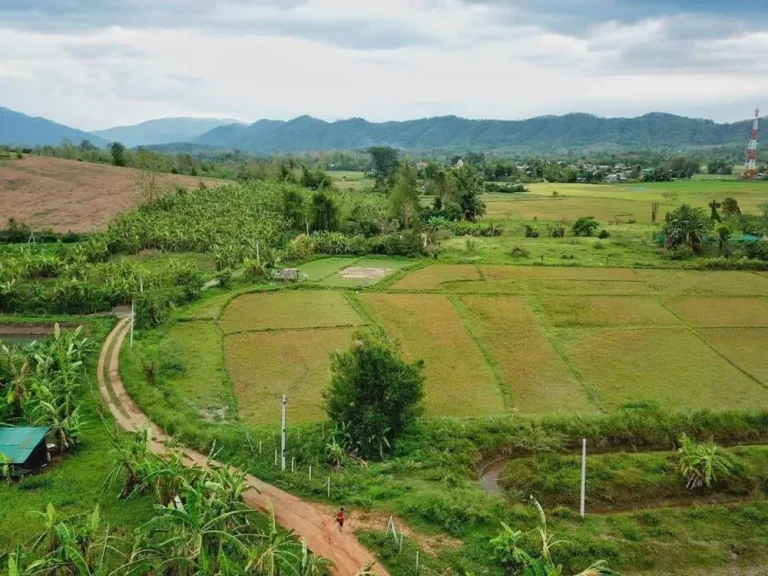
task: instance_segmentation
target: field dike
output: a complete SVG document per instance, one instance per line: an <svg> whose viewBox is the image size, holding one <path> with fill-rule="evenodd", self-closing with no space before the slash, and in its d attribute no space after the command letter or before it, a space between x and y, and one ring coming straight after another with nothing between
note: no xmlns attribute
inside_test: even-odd
<svg viewBox="0 0 768 576"><path fill-rule="evenodd" d="M335 572L341 576L352 576L358 573L361 567L375 562L374 556L358 542L354 535L348 532L340 533L335 523L334 511L326 507L307 502L260 480L249 474L245 476L249 488L243 495L243 500L247 505L265 512L273 508L276 521L284 528L293 531L306 541L308 547L316 554L334 562ZM119 371L119 354L130 328L130 319L124 316L107 337L101 350L98 366L98 384L103 400L119 426L128 431L139 431L150 428L152 436L152 450L159 454L165 453L165 445L169 438L160 428L151 423L126 392ZM198 452L190 449L183 449L183 462L190 467L223 466ZM388 574L381 566L377 566L376 572L383 576Z"/></svg>

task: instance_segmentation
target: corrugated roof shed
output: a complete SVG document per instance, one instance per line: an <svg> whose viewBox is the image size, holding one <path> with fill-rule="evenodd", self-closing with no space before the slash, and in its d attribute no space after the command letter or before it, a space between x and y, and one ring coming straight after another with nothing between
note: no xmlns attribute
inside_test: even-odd
<svg viewBox="0 0 768 576"><path fill-rule="evenodd" d="M4 428L0 427L0 452L10 459L10 463L18 465L24 464L41 441L43 441L50 429L47 427L32 427Z"/></svg>

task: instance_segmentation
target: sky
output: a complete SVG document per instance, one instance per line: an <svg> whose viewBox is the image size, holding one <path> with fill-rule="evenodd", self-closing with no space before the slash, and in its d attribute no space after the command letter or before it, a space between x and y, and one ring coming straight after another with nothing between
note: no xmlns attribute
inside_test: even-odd
<svg viewBox="0 0 768 576"><path fill-rule="evenodd" d="M399 120L451 114L471 118L523 119L546 114L586 112L604 116L636 116L656 110L724 122L749 118L760 103L768 112L768 0L390 0L0 0L0 105L90 131L167 116L225 117L250 122L263 118L287 119L306 114L327 120L360 117L373 121Z"/></svg>

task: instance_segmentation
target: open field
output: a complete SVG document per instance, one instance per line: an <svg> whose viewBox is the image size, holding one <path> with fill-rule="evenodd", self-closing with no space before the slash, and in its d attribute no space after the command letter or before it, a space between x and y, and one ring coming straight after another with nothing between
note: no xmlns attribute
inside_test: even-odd
<svg viewBox="0 0 768 576"><path fill-rule="evenodd" d="M427 415L468 416L479 416L504 412L504 404L502 392L480 350L464 326L461 318L449 300L443 295L402 295L366 294L360 298L390 334L400 339L405 357L411 360L421 359L425 360L426 390L425 399Z"/></svg>
<svg viewBox="0 0 768 576"><path fill-rule="evenodd" d="M221 318L221 327L225 334L248 331L263 330L351 326L363 324L359 316L340 292L291 291L282 293L266 293L246 294L235 299L225 309Z"/></svg>
<svg viewBox="0 0 768 576"><path fill-rule="evenodd" d="M486 218L496 220L532 219L570 222L581 216L593 216L601 222L606 222L635 220L639 223L649 223L651 219L651 203L660 202L659 220L663 221L664 212L683 202L703 208L713 199L721 200L726 197L736 198L743 211L756 212L759 204L768 202L768 182L743 182L736 180L691 180L691 181L657 182L630 184L569 184L559 183L527 184L528 193L508 194L495 193L485 195L483 199L487 207ZM671 203L663 194L672 192L678 197Z"/></svg>
<svg viewBox="0 0 768 576"><path fill-rule="evenodd" d="M557 354L536 325L534 315L523 298L505 297L500 298L469 296L462 298L471 324L498 363L512 394L513 405L522 412L550 412L583 413L593 410L584 391L561 357Z"/></svg>
<svg viewBox="0 0 768 576"><path fill-rule="evenodd" d="M330 352L345 350L351 345L354 328L332 328L312 330L288 330L235 334L225 338L226 365L233 382L234 390L244 420L250 423L277 426L280 420L280 401L282 394L288 394L290 406L290 417L292 424L321 420L323 416L322 393L330 380L331 372Z"/></svg>
<svg viewBox="0 0 768 576"><path fill-rule="evenodd" d="M104 228L113 217L136 206L135 179L138 172L134 169L30 155L23 159L0 163L0 222L4 223L10 216L36 229L49 228L59 232L73 231L85 232ZM163 176L163 180L190 188L196 187L201 178L170 174ZM220 181L203 178L207 185L213 185Z"/></svg>

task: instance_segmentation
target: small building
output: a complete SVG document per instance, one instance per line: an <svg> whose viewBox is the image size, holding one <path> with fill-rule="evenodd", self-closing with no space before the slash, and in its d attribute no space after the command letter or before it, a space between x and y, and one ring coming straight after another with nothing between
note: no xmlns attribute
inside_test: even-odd
<svg viewBox="0 0 768 576"><path fill-rule="evenodd" d="M50 430L48 427L9 427L0 429L0 452L4 457L2 461L12 466L15 474L25 473L38 469L48 463L48 454L46 442L46 436Z"/></svg>
<svg viewBox="0 0 768 576"><path fill-rule="evenodd" d="M299 282L301 275L299 269L291 268L287 268L283 269L279 269L274 271L274 278L281 281L286 282Z"/></svg>
<svg viewBox="0 0 768 576"><path fill-rule="evenodd" d="M419 161L416 165L416 167L418 170L422 170L427 168L429 164L423 161Z"/></svg>

